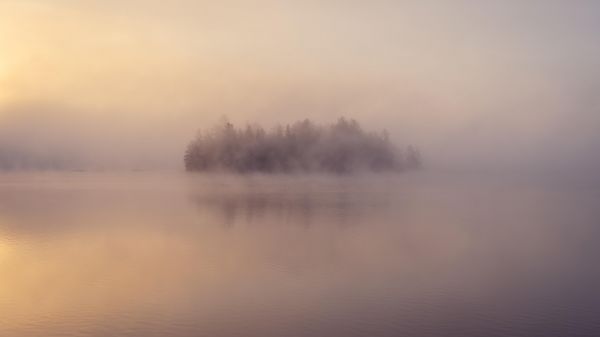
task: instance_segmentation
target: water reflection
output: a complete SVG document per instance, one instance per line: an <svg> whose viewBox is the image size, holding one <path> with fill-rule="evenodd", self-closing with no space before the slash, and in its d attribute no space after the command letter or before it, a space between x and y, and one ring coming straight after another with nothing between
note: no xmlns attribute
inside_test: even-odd
<svg viewBox="0 0 600 337"><path fill-rule="evenodd" d="M566 197L564 190L520 184L485 184L418 178L247 177L243 179L211 176L82 174L78 175L0 176L0 336L381 336L533 336L595 335L600 304L594 285L600 279L594 263L597 249L590 237L597 233L598 210L593 206L598 194L575 192ZM567 314L577 309L577 316Z"/></svg>
<svg viewBox="0 0 600 337"><path fill-rule="evenodd" d="M273 186L265 186L263 181L248 183L241 185L220 185L216 188L206 188L191 192L190 198L202 215L208 213L220 219L224 225L231 226L243 224L260 225L275 223L281 225L297 225L310 226L316 223L323 226L336 225L347 225L360 223L365 216L371 216L379 211L384 212L389 208L390 196L389 191L380 190L374 193L363 186L352 185L349 181L343 180L333 184L324 180L316 186L302 182L280 180L280 184Z"/></svg>

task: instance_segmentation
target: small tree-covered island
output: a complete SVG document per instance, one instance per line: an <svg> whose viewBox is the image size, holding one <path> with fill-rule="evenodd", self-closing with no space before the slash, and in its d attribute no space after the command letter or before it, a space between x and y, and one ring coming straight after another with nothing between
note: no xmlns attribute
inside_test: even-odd
<svg viewBox="0 0 600 337"><path fill-rule="evenodd" d="M376 132L366 132L355 120L342 118L330 125L318 125L307 119L285 126L280 125L268 131L258 125L247 125L242 128L237 128L227 120L222 121L218 126L208 131L200 131L194 140L189 143L184 157L186 171L224 171L240 173L262 172L267 173L324 172L340 174L363 171L379 172L413 170L422 166L420 152L413 146L401 148L392 143L386 131Z"/></svg>

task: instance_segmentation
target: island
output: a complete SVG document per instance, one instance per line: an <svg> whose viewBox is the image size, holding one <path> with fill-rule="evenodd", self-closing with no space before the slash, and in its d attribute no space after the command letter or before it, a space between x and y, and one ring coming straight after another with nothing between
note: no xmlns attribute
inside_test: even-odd
<svg viewBox="0 0 600 337"><path fill-rule="evenodd" d="M199 131L196 137L187 146L184 157L185 170L192 172L202 171L207 172L223 171L241 173L261 172L266 173L323 172L339 174L370 171L375 172L397 172L422 168L422 162L419 150L413 146L399 147L392 142L387 131L367 132L353 119L340 118L332 125L319 125L307 119L286 125L279 125L267 131L262 126L249 124L239 129L225 118L218 126L206 131Z"/></svg>

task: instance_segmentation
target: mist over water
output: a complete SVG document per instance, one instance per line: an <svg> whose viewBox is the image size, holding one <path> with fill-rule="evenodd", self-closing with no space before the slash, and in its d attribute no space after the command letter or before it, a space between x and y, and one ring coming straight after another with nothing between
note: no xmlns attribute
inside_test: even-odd
<svg viewBox="0 0 600 337"><path fill-rule="evenodd" d="M3 174L0 178L0 272L4 276L0 290L0 334L10 336L186 336L534 336L596 336L599 330L600 299L596 287L600 274L596 261L599 184L545 183L517 178L476 179L471 175L460 176L420 173L386 176L249 176L149 173L110 174L84 173L45 174Z"/></svg>

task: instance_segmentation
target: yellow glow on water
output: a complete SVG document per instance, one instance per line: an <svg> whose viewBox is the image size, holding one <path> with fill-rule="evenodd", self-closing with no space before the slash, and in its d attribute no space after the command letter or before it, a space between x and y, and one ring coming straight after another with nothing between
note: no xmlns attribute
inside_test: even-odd
<svg viewBox="0 0 600 337"><path fill-rule="evenodd" d="M183 296L182 289L193 287L208 301L217 293L223 280L235 279L239 269L219 264L217 251L220 245L208 242L198 246L178 235L169 235L158 231L110 230L106 231L80 231L44 242L46 240L22 241L13 247L0 240L0 322L8 324L4 329L19 328L28 323L41 321L46 317L59 318L71 314L76 316L80 308L87 307L99 314L115 308L138 309L150 308L152 304L149 299L162 302L176 302ZM210 288L211 294L205 292ZM196 270L192 274L190 268Z"/></svg>

